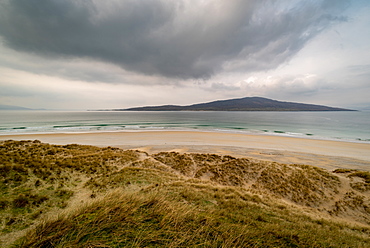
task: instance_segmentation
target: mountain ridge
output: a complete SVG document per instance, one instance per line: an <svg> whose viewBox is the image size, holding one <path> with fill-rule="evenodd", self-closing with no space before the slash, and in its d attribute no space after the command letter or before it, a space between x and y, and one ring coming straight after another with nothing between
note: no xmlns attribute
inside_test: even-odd
<svg viewBox="0 0 370 248"><path fill-rule="evenodd" d="M116 109L112 111L357 111L355 110L341 108L325 106L324 105L308 104L292 102L279 101L271 99L260 97L243 97L245 98L240 98L223 100L219 100L208 102L189 105L182 106L178 105L171 105L149 106L137 107L122 109Z"/></svg>

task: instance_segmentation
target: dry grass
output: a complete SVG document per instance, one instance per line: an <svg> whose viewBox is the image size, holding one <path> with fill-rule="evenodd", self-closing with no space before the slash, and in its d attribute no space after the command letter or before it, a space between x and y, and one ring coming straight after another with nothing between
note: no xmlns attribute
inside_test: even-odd
<svg viewBox="0 0 370 248"><path fill-rule="evenodd" d="M368 174L356 171L335 172L341 177L316 167L301 165L289 165L207 154L160 153L152 155L137 151L125 151L112 147L103 148L76 145L56 146L33 141L7 141L0 144L0 215L2 220L0 238L5 246L11 246L10 234L29 227L25 236L14 243L14 247L245 247L370 247L370 241L370 209L368 189L356 188L355 183L369 184ZM83 203L70 205L82 190L90 195ZM65 208L64 213L52 218L55 210Z"/></svg>
<svg viewBox="0 0 370 248"><path fill-rule="evenodd" d="M206 246L218 247L223 244L234 244L238 246L243 244L238 236L233 237L223 230L212 229L204 227L214 224L212 219L207 216L202 216L201 212L193 207L175 202L168 201L168 196L156 194L128 194L122 191L116 191L104 197L57 219L45 222L28 234L27 240L22 243L21 247L94 247L156 247L161 246L165 247Z"/></svg>
<svg viewBox="0 0 370 248"><path fill-rule="evenodd" d="M212 208L197 204L185 204L167 193L159 191L143 192L133 194L120 190L112 193L57 218L46 220L28 233L26 238L18 242L18 247L336 247L341 245L353 247L365 247L370 244L368 239L361 235L361 231L342 225L335 224L324 220L314 220L301 215L289 214L285 209L266 209L255 203L248 204L249 201L227 200L218 207Z"/></svg>
<svg viewBox="0 0 370 248"><path fill-rule="evenodd" d="M185 176L202 179L205 178L222 185L243 187L259 193L264 193L289 200L296 203L309 206L315 206L331 197L338 192L339 182L338 178L334 175L322 169L313 166L297 165L289 165L252 160L244 158L235 158L228 156L221 156L209 154L181 154L173 152L169 153L162 152L153 156L154 158L178 171Z"/></svg>
<svg viewBox="0 0 370 248"><path fill-rule="evenodd" d="M67 202L77 189L82 186L86 178L102 175L116 171L118 167L136 160L139 158L139 153L132 151L124 151L114 148L99 148L91 146L70 145L60 146L55 146L47 144L43 144L37 141L4 141L0 146L0 188L1 192L0 199L0 233L8 233L26 228L32 224L39 215L55 208L64 208L67 204Z"/></svg>

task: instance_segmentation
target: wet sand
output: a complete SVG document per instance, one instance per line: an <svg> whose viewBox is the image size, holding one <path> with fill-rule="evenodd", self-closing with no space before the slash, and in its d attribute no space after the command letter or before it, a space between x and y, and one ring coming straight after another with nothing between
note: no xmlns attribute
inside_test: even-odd
<svg viewBox="0 0 370 248"><path fill-rule="evenodd" d="M247 157L284 163L303 164L308 164L321 167L330 170L337 168L350 168L370 171L370 144L366 143L361 143L326 140L321 140L265 135L259 135L213 132L181 131L142 131L138 132L106 132L84 133L64 133L42 134L16 135L1 135L0 140L33 140L37 139L43 142L53 144L69 144L73 143L100 146L107 146L118 147L124 149L137 149L152 153L163 151L191 152L225 154L238 157Z"/></svg>

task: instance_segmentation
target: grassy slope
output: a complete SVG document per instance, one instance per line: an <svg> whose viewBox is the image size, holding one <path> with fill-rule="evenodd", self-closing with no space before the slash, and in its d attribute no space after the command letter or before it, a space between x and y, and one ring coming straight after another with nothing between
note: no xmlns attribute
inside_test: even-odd
<svg viewBox="0 0 370 248"><path fill-rule="evenodd" d="M289 165L207 154L160 153L152 155L137 151L125 151L110 147L104 148L76 145L56 146L33 141L7 141L0 144L0 236L3 246L9 246L22 247L191 247L366 247L370 246L370 235L369 173L347 170L339 170L333 173L315 167L302 165Z"/></svg>

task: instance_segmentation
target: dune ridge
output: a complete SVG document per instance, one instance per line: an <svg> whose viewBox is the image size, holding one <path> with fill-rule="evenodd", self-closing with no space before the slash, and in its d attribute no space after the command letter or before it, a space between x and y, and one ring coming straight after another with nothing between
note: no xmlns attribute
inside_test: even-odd
<svg viewBox="0 0 370 248"><path fill-rule="evenodd" d="M277 163L248 158L238 158L227 155L170 152L148 153L143 151L72 144L68 145L51 145L35 141L4 141L0 143L1 160L0 171L2 176L0 210L2 219L0 240L4 246L27 247L53 246L58 247L118 247L122 246L173 247L195 246L220 247L258 247L275 246L325 247L345 245L353 247L367 247L370 243L370 173L365 171L339 169L332 172L310 165Z"/></svg>

